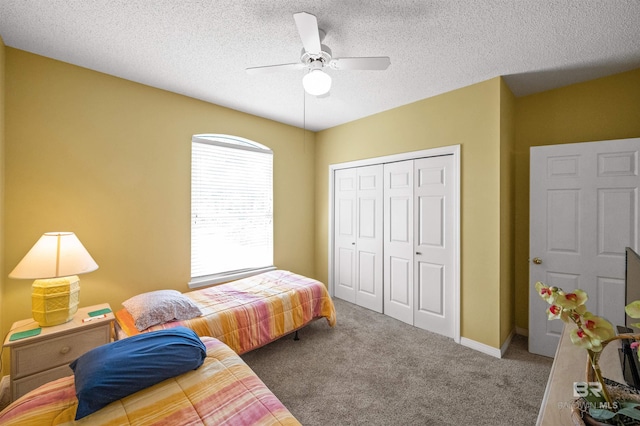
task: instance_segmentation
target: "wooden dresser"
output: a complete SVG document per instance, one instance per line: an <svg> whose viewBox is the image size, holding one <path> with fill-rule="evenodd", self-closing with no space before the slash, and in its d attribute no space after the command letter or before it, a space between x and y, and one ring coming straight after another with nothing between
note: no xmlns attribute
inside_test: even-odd
<svg viewBox="0 0 640 426"><path fill-rule="evenodd" d="M573 382L586 381L587 352L572 343L570 339L570 331L575 325L565 325L560 340L553 363L536 424L540 426L574 426L571 416L571 404L574 399L573 392ZM604 377L618 382L624 383L618 351L620 347L619 341L615 341L606 346L600 358L600 366Z"/></svg>

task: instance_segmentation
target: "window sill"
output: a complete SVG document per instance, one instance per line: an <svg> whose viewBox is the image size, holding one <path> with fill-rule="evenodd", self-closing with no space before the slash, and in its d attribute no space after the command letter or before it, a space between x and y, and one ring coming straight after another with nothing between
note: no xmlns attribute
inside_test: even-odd
<svg viewBox="0 0 640 426"><path fill-rule="evenodd" d="M276 269L275 265L270 267L232 272L228 274L222 274L210 276L193 278L188 284L188 288L192 289L214 285L232 281L255 275Z"/></svg>

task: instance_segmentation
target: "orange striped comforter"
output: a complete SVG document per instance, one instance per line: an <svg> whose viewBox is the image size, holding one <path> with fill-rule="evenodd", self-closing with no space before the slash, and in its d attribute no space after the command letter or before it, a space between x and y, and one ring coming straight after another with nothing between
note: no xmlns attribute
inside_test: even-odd
<svg viewBox="0 0 640 426"><path fill-rule="evenodd" d="M202 340L207 348L207 356L202 366L195 370L167 380L121 399L78 421L74 421L77 405L73 376L62 378L44 385L18 399L0 413L0 425L160 425L301 425L276 397L234 351L216 339L204 336Z"/></svg>
<svg viewBox="0 0 640 426"><path fill-rule="evenodd" d="M224 284L184 293L198 305L204 315L190 320L174 321L151 327L145 331L156 330L179 326L184 326L193 330L200 336L212 336L222 341L239 354L244 353L273 341L305 325L315 318L325 317L331 327L335 325L336 317L334 305L324 284L316 280L287 271L275 270L261 274ZM138 334L133 319L125 308L115 313L119 329L119 338Z"/></svg>

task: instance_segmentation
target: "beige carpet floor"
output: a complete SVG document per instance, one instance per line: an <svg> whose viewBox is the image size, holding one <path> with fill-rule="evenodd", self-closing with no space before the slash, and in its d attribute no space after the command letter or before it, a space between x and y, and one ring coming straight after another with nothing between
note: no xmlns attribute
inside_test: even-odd
<svg viewBox="0 0 640 426"><path fill-rule="evenodd" d="M315 321L299 332L300 340L296 342L289 336L246 354L242 357L303 425L535 425L552 362L550 358L529 354L525 337L515 336L504 357L499 359L457 344L450 339L417 328L358 306L336 299L337 325L332 329L324 319Z"/></svg>

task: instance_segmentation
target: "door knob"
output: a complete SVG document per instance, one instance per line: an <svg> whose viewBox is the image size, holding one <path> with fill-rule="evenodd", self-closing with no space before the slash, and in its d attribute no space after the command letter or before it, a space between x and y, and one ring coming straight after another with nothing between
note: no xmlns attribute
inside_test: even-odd
<svg viewBox="0 0 640 426"><path fill-rule="evenodd" d="M533 259L533 263L538 265L541 264L542 264L542 259L538 258L540 257L536 257Z"/></svg>

